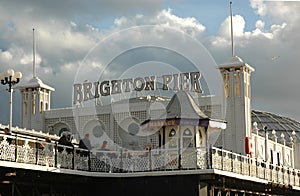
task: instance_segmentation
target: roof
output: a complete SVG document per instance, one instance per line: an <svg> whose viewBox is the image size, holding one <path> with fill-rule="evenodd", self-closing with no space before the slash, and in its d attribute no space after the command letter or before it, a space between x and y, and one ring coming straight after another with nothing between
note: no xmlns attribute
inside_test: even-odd
<svg viewBox="0 0 300 196"><path fill-rule="evenodd" d="M166 108L167 115L167 119L173 119L177 118L186 119L208 119L209 117L200 110L200 109L190 94L184 91L178 91L172 98Z"/></svg>
<svg viewBox="0 0 300 196"><path fill-rule="evenodd" d="M271 131L275 130L277 134L277 137L281 137L280 136L282 132L284 134L286 139L292 136L292 132L294 131L297 135L296 135L299 139L300 137L300 122L297 121L288 117L283 116L276 114L268 112L256 110L252 110L252 115L251 113L252 119L252 123L256 122L257 124L257 128L262 131L264 130L264 127L266 127L268 131L273 132Z"/></svg>
<svg viewBox="0 0 300 196"><path fill-rule="evenodd" d="M193 98L188 92L184 91L179 91L174 94L167 106L165 114L164 114L158 118L154 119L148 119L140 124L144 126L146 125L155 126L162 126L164 121L170 126L169 122L172 124L177 124L186 125L184 124L193 125L198 125L206 127L209 126L215 128L219 128L224 129L226 128L226 124L224 120L212 119L203 112L201 110L198 106ZM155 123L160 122L162 123Z"/></svg>
<svg viewBox="0 0 300 196"><path fill-rule="evenodd" d="M234 68L246 67L253 72L254 70L255 69L243 61L240 57L236 56L234 56L230 58L228 62L223 64L219 65L219 69L224 69L231 68L235 67Z"/></svg>
<svg viewBox="0 0 300 196"><path fill-rule="evenodd" d="M17 84L15 88L18 89L33 88L42 88L52 91L56 90L55 89L43 83L42 80L37 77L33 77L30 81L26 83L22 83L18 85Z"/></svg>

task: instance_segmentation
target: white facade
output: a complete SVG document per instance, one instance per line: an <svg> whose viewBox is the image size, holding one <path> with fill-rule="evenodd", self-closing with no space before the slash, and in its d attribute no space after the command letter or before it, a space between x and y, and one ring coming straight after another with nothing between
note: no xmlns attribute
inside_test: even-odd
<svg viewBox="0 0 300 196"><path fill-rule="evenodd" d="M222 74L224 82L224 88L226 103L226 114L227 128L222 134L222 147L228 150L235 152L245 154L245 137L251 137L251 89L250 76L254 69L239 58L235 56L231 58L229 62L219 66L219 68Z"/></svg>
<svg viewBox="0 0 300 196"><path fill-rule="evenodd" d="M51 106L51 93L55 89L45 84L37 77L33 77L28 83L18 85L16 88L20 89L21 95L21 126L30 129L40 130L44 129L45 124L44 119L45 119L44 114L44 112L50 110Z"/></svg>
<svg viewBox="0 0 300 196"><path fill-rule="evenodd" d="M245 154L245 141L246 137L251 138L252 143L252 157L267 161L274 164L278 164L300 168L299 154L300 150L299 144L291 145L290 138L285 138L286 142L282 143L282 138L277 140L262 136L256 128L252 128L251 115L251 89L250 76L254 69L237 57L232 57L228 63L218 66L223 76L226 107L226 117L227 127L225 131L220 132L212 127L208 136L203 128L188 126L175 127L169 126L163 130L150 131L146 133L140 128L140 124L147 120L160 117L166 112L166 107L170 101L170 98L154 96L150 97L140 97L134 98L129 101L122 101L103 106L87 107L76 106L73 108L66 108L51 110L50 105L51 97L51 93L54 89L46 85L38 78L33 78L29 83L18 86L22 95L22 126L28 129L43 130L52 134L58 135L65 129L73 133L74 137L78 140L86 133L90 133L90 137L93 147L98 148L104 140L109 141L109 148L116 149L120 146L132 149L141 149L148 144L151 143L154 148L165 144L172 145L176 141L176 146L185 144L183 134L185 130L190 130L192 134L190 139L197 147L212 145L237 153ZM204 100L199 102L199 107L205 111L222 112L219 105L210 106L204 104L212 102L208 99L220 99L217 97L198 98ZM169 135L172 129L180 133L180 140L176 140L171 141ZM134 133L129 132L128 129L134 130ZM165 140L162 140L162 133ZM219 114L216 116L223 116ZM299 142L295 140L292 142Z"/></svg>

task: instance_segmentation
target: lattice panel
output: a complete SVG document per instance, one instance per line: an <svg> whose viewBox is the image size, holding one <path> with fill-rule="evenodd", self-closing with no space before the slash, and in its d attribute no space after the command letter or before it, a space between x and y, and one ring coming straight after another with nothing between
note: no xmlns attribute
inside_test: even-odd
<svg viewBox="0 0 300 196"><path fill-rule="evenodd" d="M83 170L87 171L89 170L89 166L88 161L89 161L88 156L81 156L77 154L75 155L74 156L74 165L75 163L74 168L77 170Z"/></svg>
<svg viewBox="0 0 300 196"><path fill-rule="evenodd" d="M247 175L249 175L249 163L245 162L248 160L244 160L242 163L242 174Z"/></svg>
<svg viewBox="0 0 300 196"><path fill-rule="evenodd" d="M285 171L283 177L284 178L283 181L284 184L289 184L290 179L289 178L289 173L288 175L287 171Z"/></svg>
<svg viewBox="0 0 300 196"><path fill-rule="evenodd" d="M134 159L129 158L126 158L122 159L122 169L126 171L133 172L134 170Z"/></svg>
<svg viewBox="0 0 300 196"><path fill-rule="evenodd" d="M197 167L201 169L207 169L207 159L208 161L207 152L205 151L197 151Z"/></svg>
<svg viewBox="0 0 300 196"><path fill-rule="evenodd" d="M152 155L151 159L152 169L155 170L164 168L165 164L165 160L164 160L163 156L159 155Z"/></svg>
<svg viewBox="0 0 300 196"><path fill-rule="evenodd" d="M300 178L299 180L299 174L296 174L295 177L295 186L300 186L300 180L299 182Z"/></svg>
<svg viewBox="0 0 300 196"><path fill-rule="evenodd" d="M295 185L295 177L291 172L289 176L290 179L290 183L292 186Z"/></svg>
<svg viewBox="0 0 300 196"><path fill-rule="evenodd" d="M257 165L257 170L258 174L257 172L257 177L262 178L260 179L264 179L265 171L265 169L259 165L258 167Z"/></svg>
<svg viewBox="0 0 300 196"><path fill-rule="evenodd" d="M177 169L179 165L178 159L178 155L176 154L171 154L165 153L166 157L165 155L166 163L166 169Z"/></svg>
<svg viewBox="0 0 300 196"><path fill-rule="evenodd" d="M59 168L63 168L72 169L72 159L73 155L72 153L68 153L64 147L64 150L62 152L58 152L57 157L57 165Z"/></svg>
<svg viewBox="0 0 300 196"><path fill-rule="evenodd" d="M226 171L231 171L231 159L229 158L227 152L224 158L223 156L223 169Z"/></svg>
<svg viewBox="0 0 300 196"><path fill-rule="evenodd" d="M37 164L39 165L43 165L53 167L55 166L55 153L52 148L52 150L50 150L50 149L46 147L47 148L42 149L38 149L38 159Z"/></svg>
<svg viewBox="0 0 300 196"><path fill-rule="evenodd" d="M232 162L234 163L232 163L233 165L233 172L239 174L241 173L241 163L237 158L236 156L235 160L234 158Z"/></svg>
<svg viewBox="0 0 300 196"><path fill-rule="evenodd" d="M149 161L148 157L136 157L136 156L132 158L134 160L133 165L134 163L133 167L133 171L146 171L150 169L149 166Z"/></svg>
<svg viewBox="0 0 300 196"><path fill-rule="evenodd" d="M278 182L277 170L276 172L276 170L273 170L271 171L272 179L273 182Z"/></svg>
<svg viewBox="0 0 300 196"><path fill-rule="evenodd" d="M272 177L271 179L271 170L267 168L265 170L265 179L268 179L266 180L271 181Z"/></svg>
<svg viewBox="0 0 300 196"><path fill-rule="evenodd" d="M17 149L17 162L24 163L28 163L35 164L36 162L36 150L35 148L31 148L28 143L29 142L25 141L25 144L20 146L18 144Z"/></svg>
<svg viewBox="0 0 300 196"><path fill-rule="evenodd" d="M181 158L182 161L181 162L182 167L185 168L196 168L197 158L197 152L195 151L191 152L183 152Z"/></svg>
<svg viewBox="0 0 300 196"><path fill-rule="evenodd" d="M256 175L256 167L255 163L251 163L250 166L250 175L254 177L256 177L257 173Z"/></svg>
<svg viewBox="0 0 300 196"><path fill-rule="evenodd" d="M100 172L109 172L110 170L110 166L103 161L95 157L91 159L91 171Z"/></svg>
<svg viewBox="0 0 300 196"><path fill-rule="evenodd" d="M215 153L215 154L212 155L212 159L213 163L212 164L212 168L218 169L222 169L222 157Z"/></svg>
<svg viewBox="0 0 300 196"><path fill-rule="evenodd" d="M114 170L122 169L120 163L121 165L121 159L117 158L111 158L109 162L109 164L114 172Z"/></svg>
<svg viewBox="0 0 300 196"><path fill-rule="evenodd" d="M15 159L15 145L13 144L9 144L6 139L6 137L3 138L5 139L1 141L0 146L0 159L3 160L10 161L14 161Z"/></svg>

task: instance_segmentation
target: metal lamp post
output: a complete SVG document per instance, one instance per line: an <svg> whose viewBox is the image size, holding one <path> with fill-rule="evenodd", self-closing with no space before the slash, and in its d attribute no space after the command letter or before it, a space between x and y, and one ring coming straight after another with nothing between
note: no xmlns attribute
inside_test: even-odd
<svg viewBox="0 0 300 196"><path fill-rule="evenodd" d="M11 131L12 123L12 101L13 85L18 84L22 76L22 73L20 72L16 72L12 69L9 69L5 72L3 72L0 74L1 84L9 86L8 91L10 94L10 99L9 103L10 109L9 128L10 132Z"/></svg>

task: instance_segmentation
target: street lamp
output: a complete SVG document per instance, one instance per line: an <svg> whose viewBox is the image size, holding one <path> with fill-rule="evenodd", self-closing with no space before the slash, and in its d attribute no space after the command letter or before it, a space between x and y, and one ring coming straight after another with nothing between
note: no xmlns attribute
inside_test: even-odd
<svg viewBox="0 0 300 196"><path fill-rule="evenodd" d="M9 88L7 89L10 94L10 99L9 103L10 109L9 129L11 132L12 122L12 96L13 90L12 86L18 83L19 83L20 80L22 76L22 73L20 72L16 72L12 69L9 69L5 72L3 72L0 74L1 84L5 85L8 84Z"/></svg>

